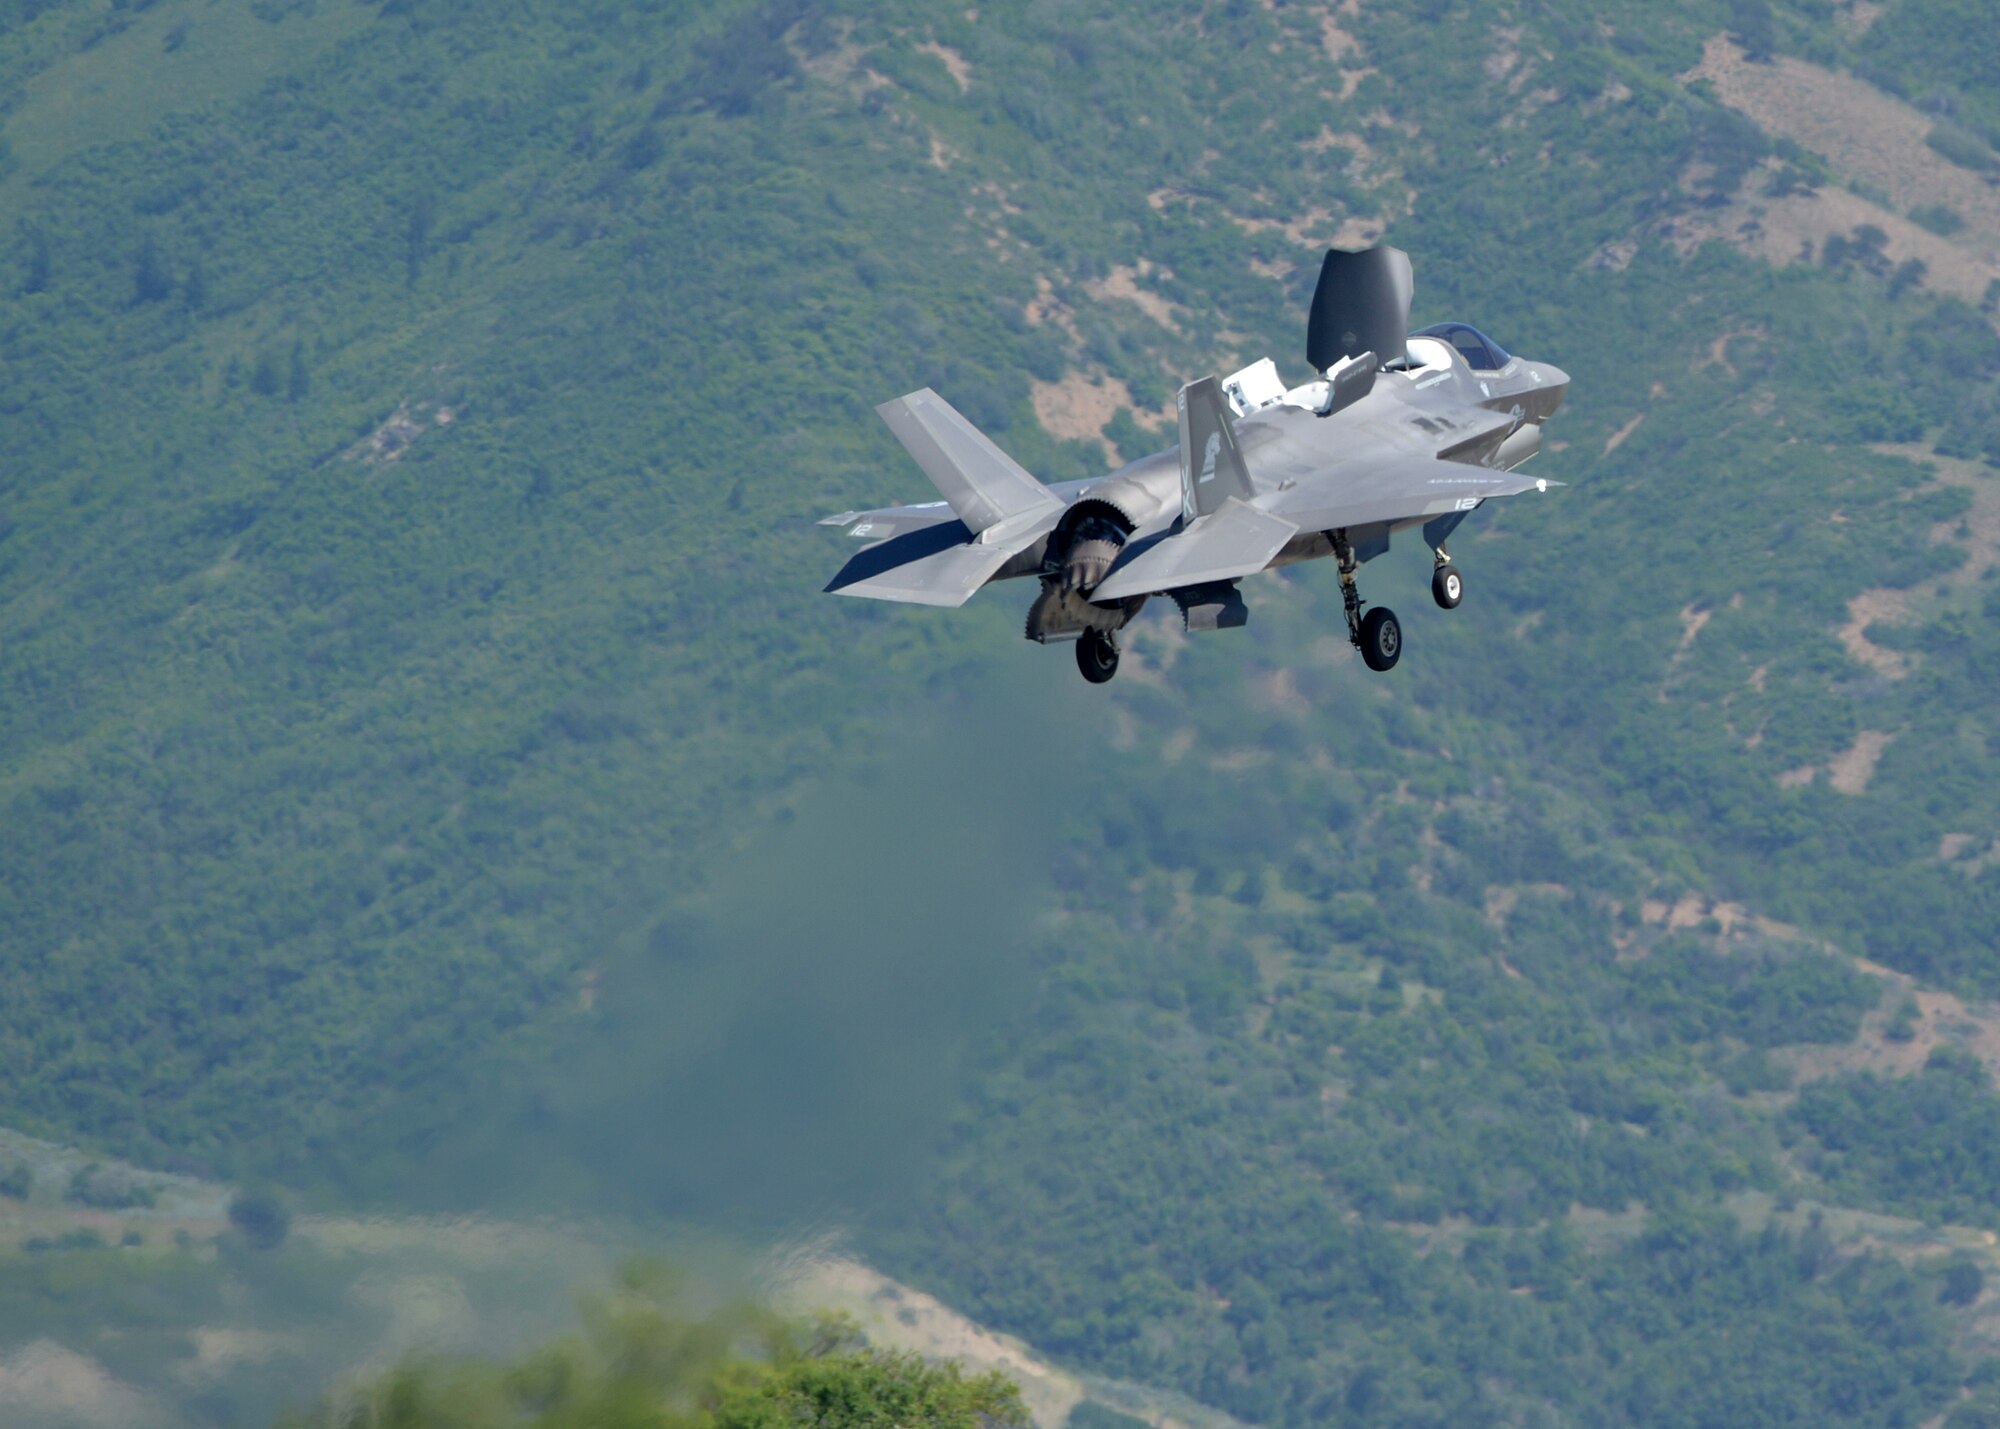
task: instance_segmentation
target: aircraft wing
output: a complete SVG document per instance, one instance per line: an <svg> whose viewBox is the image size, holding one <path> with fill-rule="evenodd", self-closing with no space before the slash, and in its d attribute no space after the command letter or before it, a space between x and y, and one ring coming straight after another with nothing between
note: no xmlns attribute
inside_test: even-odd
<svg viewBox="0 0 2000 1429"><path fill-rule="evenodd" d="M1422 456L1395 456L1360 462L1321 479L1303 481L1262 501L1272 514L1303 529L1325 531L1474 509L1484 500L1545 488L1547 483L1522 474Z"/></svg>
<svg viewBox="0 0 2000 1429"><path fill-rule="evenodd" d="M1134 541L1102 582L1090 593L1092 601L1103 602L1249 575L1264 569L1300 528L1294 521L1267 513L1231 496L1216 509L1177 530L1171 530L1151 541Z"/></svg>

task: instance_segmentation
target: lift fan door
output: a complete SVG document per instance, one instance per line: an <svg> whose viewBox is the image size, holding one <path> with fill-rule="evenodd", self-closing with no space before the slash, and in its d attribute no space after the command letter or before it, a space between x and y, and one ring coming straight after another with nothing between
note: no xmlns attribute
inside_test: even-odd
<svg viewBox="0 0 2000 1429"><path fill-rule="evenodd" d="M1383 367L1405 361L1408 318L1413 295L1412 267L1408 254L1392 246L1382 245L1358 251L1328 249L1312 301L1307 338L1309 361L1314 370L1322 373L1342 360L1373 351Z"/></svg>

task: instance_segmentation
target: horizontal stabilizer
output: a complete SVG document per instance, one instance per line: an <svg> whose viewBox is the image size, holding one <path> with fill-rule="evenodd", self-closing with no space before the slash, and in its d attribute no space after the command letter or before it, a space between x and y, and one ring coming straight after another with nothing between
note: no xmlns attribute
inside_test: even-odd
<svg viewBox="0 0 2000 1429"><path fill-rule="evenodd" d="M1102 603L1188 586L1233 579L1263 570L1299 529L1297 525L1231 498L1211 513L1150 542L1133 542L1126 555L1091 593L1092 601Z"/></svg>
<svg viewBox="0 0 2000 1429"><path fill-rule="evenodd" d="M951 608L962 605L1011 559L1040 537L1030 534L999 542L974 542L960 521L953 520L901 534L866 547L851 558L824 590L829 593Z"/></svg>
<svg viewBox="0 0 2000 1429"><path fill-rule="evenodd" d="M876 410L939 491L972 537L992 540L991 531L1007 534L1045 519L1051 524L1062 509L1062 502L931 389L926 388L879 406Z"/></svg>

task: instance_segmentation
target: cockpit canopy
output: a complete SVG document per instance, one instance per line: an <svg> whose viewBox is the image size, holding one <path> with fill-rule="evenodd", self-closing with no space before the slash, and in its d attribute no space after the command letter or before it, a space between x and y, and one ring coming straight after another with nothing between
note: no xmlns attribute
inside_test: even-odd
<svg viewBox="0 0 2000 1429"><path fill-rule="evenodd" d="M1425 328L1410 336L1437 338L1450 344L1466 361L1468 366L1475 371L1497 371L1511 360L1507 352L1472 326L1459 322L1443 322Z"/></svg>

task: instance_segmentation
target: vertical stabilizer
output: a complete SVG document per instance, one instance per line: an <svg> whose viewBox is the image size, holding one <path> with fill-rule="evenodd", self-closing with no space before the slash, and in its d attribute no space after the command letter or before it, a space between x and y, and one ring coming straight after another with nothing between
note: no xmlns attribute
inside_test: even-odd
<svg viewBox="0 0 2000 1429"><path fill-rule="evenodd" d="M1217 509L1231 496L1247 502L1253 491L1236 439L1233 423L1219 379L1211 375L1183 387L1178 394L1177 404L1184 519L1190 521Z"/></svg>
<svg viewBox="0 0 2000 1429"><path fill-rule="evenodd" d="M1052 525L1064 504L931 389L926 388L877 407L877 411L975 538L988 541L1039 525Z"/></svg>

